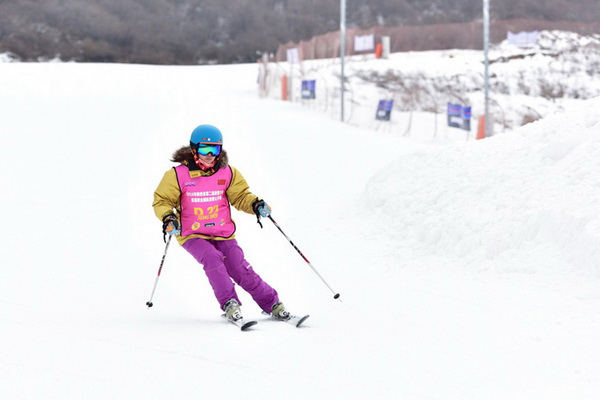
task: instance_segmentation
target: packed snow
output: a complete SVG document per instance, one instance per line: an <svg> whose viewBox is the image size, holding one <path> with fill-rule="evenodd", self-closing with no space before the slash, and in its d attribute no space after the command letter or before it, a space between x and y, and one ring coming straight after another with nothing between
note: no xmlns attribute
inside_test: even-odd
<svg viewBox="0 0 600 400"><path fill-rule="evenodd" d="M422 134L415 123L412 136L401 130L342 123L315 107L258 96L257 65L189 67L59 63L0 63L1 97L0 204L5 216L0 238L2 273L0 296L0 398L5 399L317 399L594 400L600 392L600 140L600 98L580 100L536 122L480 141L466 140L464 131L446 127L443 135ZM179 245L169 247L151 309L146 308L165 246L159 222L151 210L152 193L166 169L172 152L188 141L192 129L203 122L220 126L231 161L244 175L254 191L272 206L274 218L334 290L342 294L339 302L268 219L261 230L254 216L236 212L237 237L256 271L277 290L290 311L312 315L300 330L264 317L246 293L240 290L245 318L260 321L253 331L241 332L223 320L201 267ZM421 115L432 127L436 115Z"/></svg>

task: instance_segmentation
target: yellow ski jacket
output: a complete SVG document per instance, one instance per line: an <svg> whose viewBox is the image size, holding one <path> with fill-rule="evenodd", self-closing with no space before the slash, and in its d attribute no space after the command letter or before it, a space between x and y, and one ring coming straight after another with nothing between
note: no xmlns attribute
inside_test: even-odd
<svg viewBox="0 0 600 400"><path fill-rule="evenodd" d="M170 170L166 171L154 193L154 200L152 205L154 209L155 214L162 222L165 216L170 214L174 214L179 218L181 207L181 192L179 186L175 169L171 168ZM248 184L243 176L235 167L231 167L232 173L232 178L231 183L225 194L230 204L238 210L254 215L252 205L259 197L250 192ZM172 160L188 166L190 177L206 176L215 172L206 172L201 170L196 166L189 146L185 146L174 152ZM186 236L176 236L180 246L191 238L199 237L199 238L215 240L227 240L235 238L235 234L228 238L218 237L213 237L200 234L194 234ZM218 161L219 168L227 167L228 163L227 153L222 151Z"/></svg>

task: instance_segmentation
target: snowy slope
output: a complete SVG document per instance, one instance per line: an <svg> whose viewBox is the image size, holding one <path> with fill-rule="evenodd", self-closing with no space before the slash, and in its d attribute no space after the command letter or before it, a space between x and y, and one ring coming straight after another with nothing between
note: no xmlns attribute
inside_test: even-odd
<svg viewBox="0 0 600 400"><path fill-rule="evenodd" d="M0 236L3 275L0 285L0 399L157 399L228 398L242 394L249 399L582 399L595 399L600 391L600 350L597 345L600 304L598 246L600 238L599 99L508 134L478 142L417 141L396 134L344 125L318 111L270 99L258 100L255 65L188 67L0 63L1 88L0 207L6 212ZM151 310L145 308L164 248L159 225L151 210L152 193L163 172L173 165L167 161L199 122L221 126L232 163L242 171L254 191L270 203L276 220L341 296L343 303L336 300L271 224L260 230L253 216L236 214L239 240L257 271L273 285L291 310L313 315L303 330L263 319L253 332L242 333L223 322L201 269L181 247L170 248ZM256 305L242 292L246 317L262 318Z"/></svg>

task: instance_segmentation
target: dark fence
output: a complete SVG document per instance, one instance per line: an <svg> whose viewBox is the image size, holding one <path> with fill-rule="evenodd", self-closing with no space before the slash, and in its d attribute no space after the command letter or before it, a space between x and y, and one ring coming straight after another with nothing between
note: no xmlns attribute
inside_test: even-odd
<svg viewBox="0 0 600 400"><path fill-rule="evenodd" d="M374 52L354 52L354 37L373 34L376 44L381 43L381 37L390 36L390 52L397 52L434 50L455 49L483 49L483 24L480 22L414 26L386 27L378 26L366 29L347 29L346 46L346 55L364 54ZM563 21L520 20L494 21L490 22L490 43L499 43L505 39L509 31L514 33L523 31L546 30L558 30L569 31L585 35L600 33L600 23L586 23ZM287 61L287 49L298 48L300 60L331 58L340 57L340 32L336 31L314 37L309 40L297 43L291 42L279 46L274 61L280 62Z"/></svg>

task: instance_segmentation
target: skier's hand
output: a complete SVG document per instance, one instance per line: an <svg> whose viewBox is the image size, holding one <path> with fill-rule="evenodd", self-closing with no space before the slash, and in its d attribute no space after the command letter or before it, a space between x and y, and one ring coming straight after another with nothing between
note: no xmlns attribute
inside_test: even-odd
<svg viewBox="0 0 600 400"><path fill-rule="evenodd" d="M179 235L181 231L180 232L180 227L179 222L177 218L174 214L169 214L163 218L163 233L166 237L167 233L169 235Z"/></svg>
<svg viewBox="0 0 600 400"><path fill-rule="evenodd" d="M261 217L269 217L271 213L271 209L265 201L257 198L252 204L252 208L257 218L257 223L261 226L259 227L263 228L263 226L260 220Z"/></svg>
<svg viewBox="0 0 600 400"><path fill-rule="evenodd" d="M257 218L264 217L269 217L271 213L271 209L269 205L263 200L259 199L256 199L253 204L253 210L257 217Z"/></svg>

